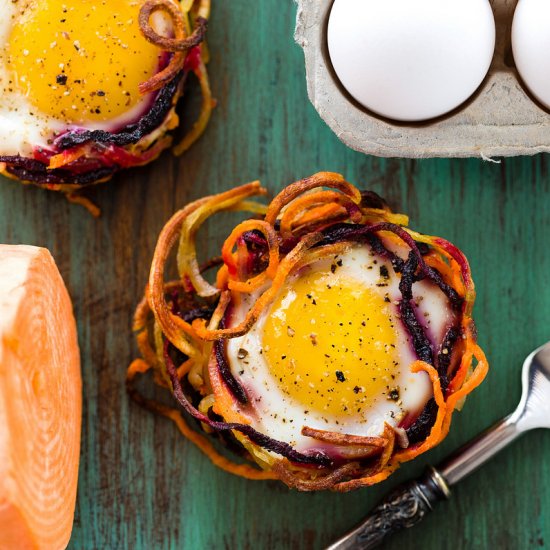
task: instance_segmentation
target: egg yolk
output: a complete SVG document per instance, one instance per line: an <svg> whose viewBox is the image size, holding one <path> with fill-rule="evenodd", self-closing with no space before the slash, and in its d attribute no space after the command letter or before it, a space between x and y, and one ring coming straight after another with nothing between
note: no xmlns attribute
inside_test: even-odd
<svg viewBox="0 0 550 550"><path fill-rule="evenodd" d="M332 273L312 272L298 278L281 293L273 305L263 330L263 352L273 375L284 393L307 409L336 416L360 413L379 398L398 400L396 385L396 333L390 305L384 295L358 281Z"/></svg>
<svg viewBox="0 0 550 550"><path fill-rule="evenodd" d="M101 122L113 119L131 110L141 99L138 89L139 83L145 81L157 71L159 63L159 49L146 41L138 27L138 16L141 3L135 0L80 0L71 2L67 0L32 0L26 4L13 27L6 49L14 83L27 97L31 104L40 111L68 123Z"/></svg>

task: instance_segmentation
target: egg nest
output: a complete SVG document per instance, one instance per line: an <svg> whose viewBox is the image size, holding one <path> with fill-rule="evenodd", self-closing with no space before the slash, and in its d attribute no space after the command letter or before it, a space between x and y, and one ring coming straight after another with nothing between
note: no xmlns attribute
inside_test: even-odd
<svg viewBox="0 0 550 550"><path fill-rule="evenodd" d="M206 66L208 55L204 42L210 9L210 0L189 0L180 4L169 0L148 0L142 3L139 12L139 27L146 40L159 48L163 52L159 57L158 71L148 80L141 83L135 92L147 98L136 119L120 125L114 121L109 129L90 129L84 124L68 124L64 130L54 130L47 146L37 145L33 147L32 156L18 155L0 155L0 173L23 182L35 184L70 194L81 187L109 180L120 170L144 165L154 160L166 149L174 145L170 131L178 127L179 119L175 111L178 100L182 96L185 82L189 74L194 74L198 80L203 98L199 117L191 129L172 150L178 155L186 150L200 137L208 122L213 105ZM170 21L170 38L158 34L149 20L157 12L163 12ZM58 88L66 94L73 93L68 86L68 75L60 74L57 78ZM106 96L105 92L101 91L91 95ZM28 57L30 53L26 49L23 54ZM112 38L112 49L117 45Z"/></svg>
<svg viewBox="0 0 550 550"><path fill-rule="evenodd" d="M291 487L307 491L325 489L345 491L381 482L404 463L436 446L447 436L453 413L469 393L483 381L489 365L476 342L476 331L471 315L476 293L465 255L446 240L411 231L407 216L393 213L378 194L360 191L337 174L319 173L289 185L266 206L249 199L267 193L257 182L195 201L176 213L167 223L159 237L144 298L137 308L134 327L141 355L128 368L127 385L131 395L140 405L172 419L184 436L190 439L221 469L252 479L279 479ZM239 224L226 239L220 256L199 267L194 236L207 218L221 211L244 211L253 216ZM172 393L180 409L146 398L136 387L136 376L150 371L156 384ZM231 461L211 443L216 437L258 466ZM166 265L176 244L179 279L165 282ZM416 386L420 397L410 398L403 385ZM216 269L215 284L208 282L204 273ZM187 422L190 416L198 422L194 430Z"/></svg>

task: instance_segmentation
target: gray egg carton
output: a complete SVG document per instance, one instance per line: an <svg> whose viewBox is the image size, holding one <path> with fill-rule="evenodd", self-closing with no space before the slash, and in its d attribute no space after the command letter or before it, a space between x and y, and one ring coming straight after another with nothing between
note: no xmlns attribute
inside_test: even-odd
<svg viewBox="0 0 550 550"><path fill-rule="evenodd" d="M400 124L376 117L366 111L343 89L332 69L326 45L326 28L333 0L296 0L298 5L295 40L304 50L308 96L322 118L346 145L360 152L385 157L427 158L432 157L480 157L486 159L503 156L531 155L550 151L550 114L532 100L520 82L513 61L511 50L511 26L517 0L491 0L497 27L495 54L488 74L478 91L461 107L448 115L435 120L418 124Z"/></svg>

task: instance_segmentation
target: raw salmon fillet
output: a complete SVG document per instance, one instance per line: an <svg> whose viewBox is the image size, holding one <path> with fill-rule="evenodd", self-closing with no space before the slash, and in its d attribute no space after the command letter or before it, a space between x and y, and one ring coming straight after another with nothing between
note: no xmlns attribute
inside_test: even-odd
<svg viewBox="0 0 550 550"><path fill-rule="evenodd" d="M65 548L69 542L74 516L80 449L81 410L82 406L80 361L75 320L69 295L54 261L48 250L30 246L0 245L0 550L55 549Z"/></svg>

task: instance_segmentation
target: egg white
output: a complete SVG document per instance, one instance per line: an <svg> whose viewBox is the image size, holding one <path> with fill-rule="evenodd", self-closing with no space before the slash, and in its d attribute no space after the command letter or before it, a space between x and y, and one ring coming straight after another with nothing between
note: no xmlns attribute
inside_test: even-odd
<svg viewBox="0 0 550 550"><path fill-rule="evenodd" d="M359 414L335 417L311 410L305 415L306 405L293 399L282 392L265 359L262 342L264 326L271 310L265 311L249 332L242 337L228 340L226 351L227 359L233 375L243 386L252 400L256 415L250 419L254 428L271 437L288 443L301 452L317 446L315 440L301 434L302 427L307 426L311 428L355 435L376 436L383 434L385 422L394 427L409 413L418 414L432 395L432 385L426 373L411 373L409 367L416 359L410 337L404 325L398 318L398 305L401 295L398 287L400 278L395 276L390 262L374 255L367 246L355 245L338 257L343 263L335 276L344 277L390 297L397 338L396 346L399 365L394 372L396 376L395 383L400 389L400 399L396 402L381 396L369 407ZM442 342L447 330L456 318L447 298L439 288L429 281L420 281L413 286L414 301L418 303L417 315L431 341L437 348ZM240 295L241 301L233 305L230 318L230 325L239 323L257 299L257 295ZM330 274L330 260L323 259L310 264L309 269ZM379 269L384 264L391 276L386 287L378 288ZM289 286L301 274L295 273L288 278ZM242 358L241 348L249 352ZM402 250L400 255L406 258L406 251Z"/></svg>
<svg viewBox="0 0 550 550"><path fill-rule="evenodd" d="M5 47L8 42L13 25L16 25L20 12L26 7L27 3L15 3L10 0L0 0L0 12L2 16L0 20L0 90L1 94L0 107L0 155L16 155L29 156L32 152L33 146L48 147L48 141L54 132L62 130L63 126L60 122L51 117L38 113L33 109L28 100L18 89L17 84L11 85L9 81L10 77L10 72L6 62L6 56Z"/></svg>

